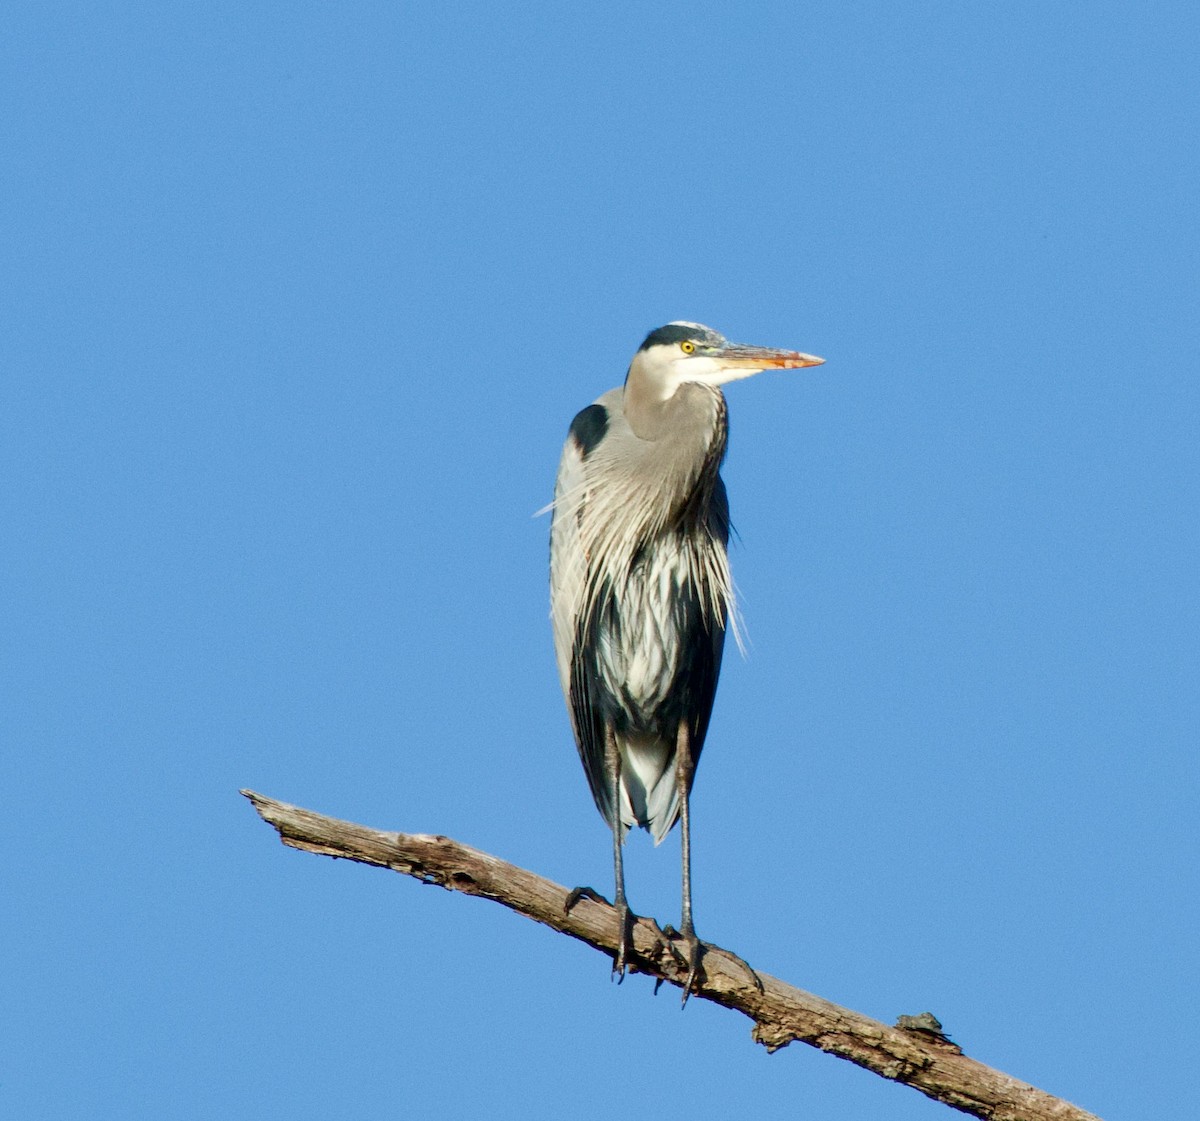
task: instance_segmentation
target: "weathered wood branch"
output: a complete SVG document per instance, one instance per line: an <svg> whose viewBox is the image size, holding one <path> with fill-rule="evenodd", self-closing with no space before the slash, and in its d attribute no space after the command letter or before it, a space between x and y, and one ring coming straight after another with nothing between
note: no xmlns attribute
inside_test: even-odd
<svg viewBox="0 0 1200 1121"><path fill-rule="evenodd" d="M915 1089L968 1114L994 1121L1100 1121L1094 1115L971 1059L943 1035L933 1017L901 1017L902 1027L892 1027L757 972L730 951L704 942L701 972L693 995L741 1012L754 1021L753 1038L773 1052L793 1041L803 1042ZM385 867L453 891L487 898L615 957L618 940L617 914L608 903L585 893L567 910L570 890L526 870L442 836L379 831L322 815L243 789L261 817L276 829L285 845L309 852ZM669 927L664 930L647 917L634 920L631 969L682 988L688 973L685 944Z"/></svg>

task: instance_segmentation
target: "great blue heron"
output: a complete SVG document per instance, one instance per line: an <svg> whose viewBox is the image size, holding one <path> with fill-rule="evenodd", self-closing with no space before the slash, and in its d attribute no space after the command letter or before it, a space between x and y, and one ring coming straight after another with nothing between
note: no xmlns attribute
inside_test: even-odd
<svg viewBox="0 0 1200 1121"><path fill-rule="evenodd" d="M700 323L674 322L650 332L634 356L623 387L610 390L574 417L563 451L555 489L551 535L551 610L559 672L576 742L595 803L612 830L615 894L621 932L613 972L623 978L630 947L630 913L624 890L622 846L628 828L639 824L660 843L678 819L682 822L682 934L689 949L689 969L684 1001L693 987L701 952L692 919L689 796L709 722L734 595L726 554L730 525L726 490L719 473L727 442L726 402L719 386L767 369L815 366L824 360L798 352L735 344Z"/></svg>

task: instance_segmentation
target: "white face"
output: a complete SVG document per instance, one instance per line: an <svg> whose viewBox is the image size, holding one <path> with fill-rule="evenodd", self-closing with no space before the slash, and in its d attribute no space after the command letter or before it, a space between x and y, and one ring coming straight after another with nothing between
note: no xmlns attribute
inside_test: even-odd
<svg viewBox="0 0 1200 1121"><path fill-rule="evenodd" d="M638 354L644 373L660 387L664 400L672 396L679 386L688 382L717 386L750 377L768 367L769 363L756 366L743 359L731 359L728 363L719 356L696 353L701 346L685 342L655 346ZM693 346L691 353L684 348L689 345Z"/></svg>
<svg viewBox="0 0 1200 1121"><path fill-rule="evenodd" d="M823 359L794 351L732 343L716 332L701 325L677 321L669 325L694 328L698 337L660 343L638 352L631 367L643 389L664 401L672 397L680 385L691 383L718 386L749 377L766 369L791 369L821 364Z"/></svg>

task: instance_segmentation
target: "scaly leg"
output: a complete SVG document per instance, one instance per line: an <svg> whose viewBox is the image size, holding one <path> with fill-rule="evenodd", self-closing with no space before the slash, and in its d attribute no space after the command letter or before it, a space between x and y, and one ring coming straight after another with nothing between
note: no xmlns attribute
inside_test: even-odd
<svg viewBox="0 0 1200 1121"><path fill-rule="evenodd" d="M611 784L611 819L610 824L612 829L615 890L614 906L617 912L619 924L619 937L618 950L614 959L613 972L620 984L624 977L631 945L630 910L626 899L623 872L622 830L620 807L621 777L621 756L612 728L606 725L605 732L605 769Z"/></svg>
<svg viewBox="0 0 1200 1121"><path fill-rule="evenodd" d="M678 729L676 757L676 777L680 802L682 885L682 915L680 932L688 946L690 968L683 992L682 1003L685 1007L696 981L701 954L701 945L695 933L692 914L691 885L690 804L690 791L694 769L694 760L691 753L690 732L686 721L681 721Z"/></svg>

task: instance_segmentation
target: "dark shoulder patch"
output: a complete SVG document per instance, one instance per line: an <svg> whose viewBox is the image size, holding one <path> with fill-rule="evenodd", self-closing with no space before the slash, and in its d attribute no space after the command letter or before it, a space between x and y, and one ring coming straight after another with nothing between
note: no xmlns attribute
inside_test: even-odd
<svg viewBox="0 0 1200 1121"><path fill-rule="evenodd" d="M608 410L602 405L595 403L580 411L571 423L569 434L580 448L582 456L586 458L605 436L608 425Z"/></svg>

